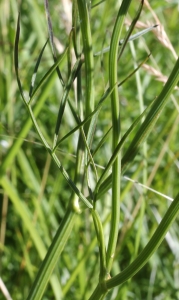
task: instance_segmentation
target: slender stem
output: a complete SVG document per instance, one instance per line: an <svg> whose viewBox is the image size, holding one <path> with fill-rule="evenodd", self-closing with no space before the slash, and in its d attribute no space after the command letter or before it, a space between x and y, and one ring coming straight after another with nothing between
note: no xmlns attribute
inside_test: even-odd
<svg viewBox="0 0 179 300"><path fill-rule="evenodd" d="M77 214L76 214L72 211L70 207L67 210L65 215L56 234L50 247L45 258L42 263L37 275L36 279L33 284L32 286L29 294L27 300L40 300L42 297L47 284L54 269L61 253L62 252L71 232L75 222ZM77 196L74 193L75 197Z"/></svg>
<svg viewBox="0 0 179 300"><path fill-rule="evenodd" d="M177 195L167 211L161 222L157 228L151 239L142 251L132 263L123 271L117 275L107 281L106 282L106 286L109 290L110 289L124 282L128 279L135 275L148 261L149 259L152 255L157 249L163 240L167 232L177 216L179 211L179 194L177 194Z"/></svg>
<svg viewBox="0 0 179 300"><path fill-rule="evenodd" d="M80 19L81 29L83 44L83 48L85 59L85 66L86 86L86 115L88 115L93 111L94 107L94 91L93 80L94 64L94 60L92 48L92 42L90 26L89 14L87 4L85 0L77 0Z"/></svg>
<svg viewBox="0 0 179 300"><path fill-rule="evenodd" d="M109 59L109 80L110 88L114 87L113 91L111 95L112 121L113 126L112 145L112 150L114 151L116 147L119 142L121 134L120 125L120 109L119 104L118 89L116 85L117 79L117 64L118 46L120 38L122 28L125 16L128 10L131 0L123 1L121 6L119 10L115 25L112 36L110 48ZM112 170L112 207L111 220L110 233L107 251L107 269L109 273L111 269L115 251L118 233L119 220L120 214L120 184L121 162L121 153L120 151L113 165Z"/></svg>
<svg viewBox="0 0 179 300"><path fill-rule="evenodd" d="M99 275L100 280L98 280L102 283L105 280L109 278L109 274L107 274L106 265L106 255L105 242L104 238L103 227L99 216L95 209L94 211L94 209L91 210L93 219L96 232L96 234L98 241L99 247L100 265L100 277Z"/></svg>

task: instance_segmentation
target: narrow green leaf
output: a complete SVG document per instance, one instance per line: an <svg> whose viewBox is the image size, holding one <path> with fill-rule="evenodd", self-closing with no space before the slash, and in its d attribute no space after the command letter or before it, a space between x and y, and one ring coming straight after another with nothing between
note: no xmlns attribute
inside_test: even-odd
<svg viewBox="0 0 179 300"><path fill-rule="evenodd" d="M120 273L107 281L106 282L106 286L109 290L110 289L124 282L128 279L132 277L147 263L150 258L160 245L169 229L177 216L179 211L179 193L175 198L174 200L165 214L158 227L146 246L133 262L125 269Z"/></svg>
<svg viewBox="0 0 179 300"><path fill-rule="evenodd" d="M127 41L128 42L135 40L149 32L157 27L159 25L154 25L152 26L147 28L129 37ZM110 48L109 46L105 48L98 52L94 54L94 56L98 56L105 53L109 52ZM125 40L126 39L123 39L119 41L119 46L122 46Z"/></svg>
<svg viewBox="0 0 179 300"><path fill-rule="evenodd" d="M38 272L36 279L33 284L31 288L30 292L27 298L27 300L40 300L42 297L44 293L46 287L53 271L59 259L59 257L68 239L74 225L76 218L77 214L71 211L71 209L68 209L53 240L51 245L49 248L46 256L42 263L42 264Z"/></svg>
<svg viewBox="0 0 179 300"><path fill-rule="evenodd" d="M136 155L138 151L140 145L147 137L153 128L162 111L162 110L166 104L169 97L173 91L179 80L179 57L166 83L161 92L154 102L149 112L141 126L132 141L122 159L122 166L123 170L127 167L128 163L132 161Z"/></svg>
<svg viewBox="0 0 179 300"><path fill-rule="evenodd" d="M133 140L129 146L128 150L127 150L122 159L122 172L125 172L124 171L127 166L134 158L138 151L140 144L145 140L152 130L155 124L168 100L179 80L179 59L178 59L166 83L158 97L155 99L149 112L140 128L133 139ZM99 188L98 197L99 199L111 186L111 182L112 178L110 174Z"/></svg>
<svg viewBox="0 0 179 300"><path fill-rule="evenodd" d="M16 34L15 38L14 53L14 63L16 76L19 89L21 96L24 101L25 102L26 102L25 97L23 91L23 90L19 76L18 65L19 67L18 58L18 49L20 33L20 14L19 12L17 23Z"/></svg>
<svg viewBox="0 0 179 300"><path fill-rule="evenodd" d="M111 168L116 158L124 143L131 133L139 123L150 108L152 105L154 101L144 110L144 111L132 124L121 139L120 141L114 150L112 155L102 174L96 186L96 192L98 191L102 183L106 177L107 174ZM98 194L97 197L98 199Z"/></svg>
<svg viewBox="0 0 179 300"><path fill-rule="evenodd" d="M29 98L31 98L34 87L35 82L38 69L39 66L41 61L42 56L48 42L48 38L47 40L39 55L39 56L35 65L34 71L32 76L31 83L29 91Z"/></svg>
<svg viewBox="0 0 179 300"><path fill-rule="evenodd" d="M137 12L136 15L132 21L132 22L126 35L126 36L122 42L121 48L118 56L118 62L119 60L122 55L127 43L134 28L139 18L143 7L144 1L145 0L141 0L141 3ZM119 43L120 45L120 40Z"/></svg>
<svg viewBox="0 0 179 300"><path fill-rule="evenodd" d="M60 106L56 123L54 139L53 146L53 148L55 148L57 143L60 127L62 120L63 115L65 108L69 93L73 82L75 78L77 73L81 67L83 62L80 57L78 59L75 64L70 74L70 76L68 80L68 82L65 88L61 102Z"/></svg>
<svg viewBox="0 0 179 300"><path fill-rule="evenodd" d="M40 81L38 85L34 90L28 103L30 103L33 99L37 92L41 87L43 85L44 85L47 80L52 74L56 69L58 65L62 63L63 60L66 55L68 48L66 48L66 49L62 55L63 56L60 56L52 66L46 73Z"/></svg>
<svg viewBox="0 0 179 300"><path fill-rule="evenodd" d="M47 24L49 36L50 42L51 47L54 61L55 64L57 61L56 51L55 48L53 38L53 31L52 24L50 16L48 0L44 0L45 12L46 12ZM62 85L63 87L64 85L64 83L63 78L59 69L58 64L56 68L57 74Z"/></svg>

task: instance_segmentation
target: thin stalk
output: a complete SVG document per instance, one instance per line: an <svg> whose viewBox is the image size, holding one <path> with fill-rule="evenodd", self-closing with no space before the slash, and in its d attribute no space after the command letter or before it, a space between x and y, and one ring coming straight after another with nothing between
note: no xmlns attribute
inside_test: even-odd
<svg viewBox="0 0 179 300"><path fill-rule="evenodd" d="M165 214L162 220L152 237L148 243L142 251L132 263L123 271L117 275L107 281L106 282L106 286L109 290L110 289L124 282L128 279L135 275L148 261L149 259L152 255L157 249L163 240L167 232L177 216L179 211L179 194L177 194L177 195Z"/></svg>
<svg viewBox="0 0 179 300"><path fill-rule="evenodd" d="M142 226L144 218L146 204L145 203L145 192L146 194L145 190L142 195L142 203L140 208L139 219L139 229L136 236L135 245L135 250L133 255L134 259L137 255L140 243L143 226ZM138 93L138 97L140 109L140 115L144 110L143 92L142 85L140 75L140 71L136 72L138 73L135 73L137 89ZM143 168L142 172L143 178L143 184L145 185L147 181L147 144L146 139L142 145L143 159ZM135 49L134 44L132 41L130 44L130 47L134 62L134 68L136 68L136 53ZM141 121L142 123L144 120L144 116Z"/></svg>
<svg viewBox="0 0 179 300"><path fill-rule="evenodd" d="M133 40L137 39L150 31L156 28L159 25L154 25L137 33L129 37L127 41L128 42L135 41ZM98 52L94 54L95 57L103 54L109 52L110 48L111 47L107 47ZM125 40L126 39L123 39L119 41L119 47L122 46Z"/></svg>
<svg viewBox="0 0 179 300"><path fill-rule="evenodd" d="M121 134L120 123L120 109L119 104L118 89L115 85L117 81L117 70L118 50L118 46L121 34L123 24L125 16L128 10L131 0L123 1L118 14L113 32L110 46L109 59L109 82L110 88L115 87L111 95L112 122L113 127L112 138L112 151L114 151L116 147L119 142ZM118 229L120 213L120 184L121 162L121 153L120 151L113 165L112 170L112 208L110 229L110 233L107 251L107 269L109 273L111 269L115 251L118 233Z"/></svg>
<svg viewBox="0 0 179 300"><path fill-rule="evenodd" d="M56 123L54 139L53 145L53 149L55 148L58 138L60 128L64 112L68 97L73 82L77 73L81 67L82 63L83 63L79 57L75 64L73 68L70 73L68 81L64 89L64 91L60 106L58 113L58 115Z"/></svg>
<svg viewBox="0 0 179 300"><path fill-rule="evenodd" d="M101 185L104 181L107 176L108 172L109 172L112 165L114 161L115 161L118 154L118 153L122 147L124 143L131 133L143 118L149 109L152 105L153 102L152 102L132 124L123 136L113 152L113 153L103 172L98 182L97 183L95 190L97 190L94 192L98 193L98 191ZM98 196L97 197L98 199Z"/></svg>
<svg viewBox="0 0 179 300"><path fill-rule="evenodd" d="M86 86L86 116L90 114L94 109L94 86L93 79L94 65L94 61L92 47L92 42L90 25L89 14L87 5L87 1L81 0L77 0L80 19L81 29L83 44L83 48L85 60L85 66Z"/></svg>
<svg viewBox="0 0 179 300"><path fill-rule="evenodd" d="M107 272L106 267L106 253L104 237L103 228L100 218L97 212L93 209L91 211L93 219L96 232L96 234L98 241L99 247L100 265L100 271L99 280L102 284L104 281L104 280L108 279L109 275Z"/></svg>
<svg viewBox="0 0 179 300"><path fill-rule="evenodd" d="M164 238L167 232L177 216L179 211L179 194L177 194L177 195L167 211L152 237L148 243L142 251L132 263L125 269L120 273L112 278L106 281L104 286L102 287L99 283L90 298L89 300L97 300L101 299L104 294L108 290L117 286L123 283L134 276L148 261L150 258L160 245ZM105 292L104 287L105 286L106 287L106 291Z"/></svg>
<svg viewBox="0 0 179 300"><path fill-rule="evenodd" d="M72 211L70 206L67 210L65 215L56 234L50 247L49 248L46 256L42 263L42 264L38 272L36 279L33 284L31 288L30 292L27 298L27 300L40 300L42 297L44 293L47 284L55 267L61 253L62 252L71 232L75 222L77 214ZM74 196L76 197L75 193Z"/></svg>

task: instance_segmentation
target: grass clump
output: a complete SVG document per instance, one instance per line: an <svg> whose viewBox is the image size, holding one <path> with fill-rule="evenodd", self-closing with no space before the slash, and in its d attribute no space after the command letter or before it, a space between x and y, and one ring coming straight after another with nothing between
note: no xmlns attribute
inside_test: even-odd
<svg viewBox="0 0 179 300"><path fill-rule="evenodd" d="M178 183L178 108L177 101L179 73L179 61L176 54L178 46L173 33L177 31L174 21L177 21L176 4L167 4L162 1L150 5L148 1L140 1L138 9L133 1L121 1L120 5L113 1L88 1L80 0L49 3L45 0L44 3L24 1L21 5L19 15L17 4L2 2L5 14L1 14L1 33L3 60L0 67L2 88L1 93L1 105L3 113L1 117L1 167L0 165L2 202L1 209L1 287L4 297L8 299L8 294L14 299L133 299L154 299L161 298L174 299L178 298L177 283L178 258L177 254L178 234L177 216L179 208ZM14 45L14 62L11 56L12 45Z"/></svg>

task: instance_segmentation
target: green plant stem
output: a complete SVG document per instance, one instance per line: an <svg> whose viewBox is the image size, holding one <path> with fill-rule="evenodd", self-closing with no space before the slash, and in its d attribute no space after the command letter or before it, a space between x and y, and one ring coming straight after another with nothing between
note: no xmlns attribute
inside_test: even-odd
<svg viewBox="0 0 179 300"><path fill-rule="evenodd" d="M148 243L142 251L132 263L125 269L120 273L112 278L106 281L105 284L107 290L119 285L123 283L127 280L135 275L148 261L152 255L157 249L160 245L164 238L167 232L177 216L179 211L179 194L177 194L177 195L167 211L164 216L161 222L158 226L155 232L152 237ZM102 296L105 292L104 288L101 287L101 284L98 284L98 285L89 299L92 300L102 299Z"/></svg>
<svg viewBox="0 0 179 300"><path fill-rule="evenodd" d="M128 10L131 0L127 1L123 1L118 14L113 32L110 46L109 59L109 82L111 90L114 86L114 89L111 95L112 122L113 127L112 142L112 151L114 151L116 147L119 142L121 134L120 125L120 109L119 104L118 89L116 85L117 79L117 64L118 46L121 34L123 24L125 16ZM113 165L112 170L112 209L111 218L110 233L107 251L107 269L109 273L111 269L115 251L118 233L118 229L120 213L120 184L121 162L121 153L120 151Z"/></svg>
<svg viewBox="0 0 179 300"><path fill-rule="evenodd" d="M119 274L115 276L111 279L106 282L106 286L110 289L120 284L121 284L133 276L147 263L149 259L152 255L157 249L163 240L167 232L177 216L177 215L179 211L179 194L177 194L177 195L162 219L151 239L142 251L132 263L123 271Z"/></svg>
<svg viewBox="0 0 179 300"><path fill-rule="evenodd" d="M83 48L85 60L85 66L86 86L86 116L90 114L93 111L94 107L94 86L93 79L94 65L94 61L92 47L92 43L90 25L89 14L87 5L87 1L83 0L77 0L80 19L81 29L83 44Z"/></svg>
<svg viewBox="0 0 179 300"><path fill-rule="evenodd" d="M103 227L99 216L97 212L93 209L91 210L94 224L96 232L96 234L98 241L99 247L100 265L100 277L99 275L100 281L101 283L108 278L109 275L107 274L106 265L106 255L105 242L104 238Z"/></svg>
<svg viewBox="0 0 179 300"><path fill-rule="evenodd" d="M145 190L142 195L141 194L143 200L140 208L139 217L139 230L137 231L135 245L135 250L133 254L133 258L135 258L137 256L139 248L143 226L142 226L144 218L146 204L145 201ZM141 112L141 115L145 108L144 109L143 92L142 85L140 75L140 71L136 72L138 73L135 73L137 89L138 93L138 97L140 109L140 114ZM143 169L142 173L143 180L143 184L146 185L147 179L147 141L145 140L142 145L143 159ZM130 46L131 51L134 61L134 68L136 68L136 53L134 45L133 41L132 43L131 41ZM141 121L143 122L144 120L144 116Z"/></svg>
<svg viewBox="0 0 179 300"><path fill-rule="evenodd" d="M70 206L67 210L65 215L56 234L44 260L43 261L36 278L32 286L29 294L27 300L40 300L42 297L47 284L54 269L61 253L62 252L71 232L75 222L77 214L73 212ZM76 197L76 195L73 196Z"/></svg>
<svg viewBox="0 0 179 300"><path fill-rule="evenodd" d="M89 299L90 300L100 300L104 299L105 293L106 295L108 291L106 287L106 289L99 283L93 293Z"/></svg>

